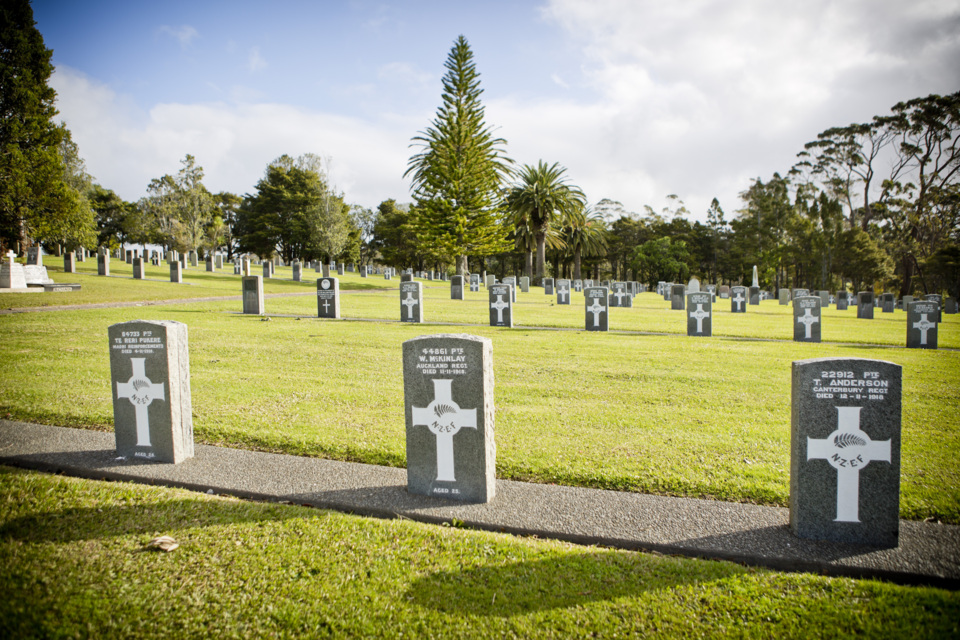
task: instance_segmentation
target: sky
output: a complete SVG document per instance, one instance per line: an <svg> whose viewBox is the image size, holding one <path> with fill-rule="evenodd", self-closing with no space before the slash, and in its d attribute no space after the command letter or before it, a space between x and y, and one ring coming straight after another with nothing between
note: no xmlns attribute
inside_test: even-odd
<svg viewBox="0 0 960 640"><path fill-rule="evenodd" d="M411 139L430 125L441 102L443 65L458 35L468 40L480 78L486 123L507 141L506 154L520 164L559 163L592 205L605 198L620 202L626 211L661 210L673 193L685 202L692 220L703 220L714 196L731 219L742 205L739 196L754 180L788 172L805 144L827 128L868 121L902 100L960 90L960 0L540 0L271 1L207 0L144 2L125 0L33 0L34 18L52 57L58 108L94 180L132 202L144 196L150 179L177 172L187 153L205 170L204 183L211 192L253 193L268 164L279 156L312 153L328 159L332 181L348 203L374 208L385 199L411 202L409 180L402 177L412 154Z"/></svg>

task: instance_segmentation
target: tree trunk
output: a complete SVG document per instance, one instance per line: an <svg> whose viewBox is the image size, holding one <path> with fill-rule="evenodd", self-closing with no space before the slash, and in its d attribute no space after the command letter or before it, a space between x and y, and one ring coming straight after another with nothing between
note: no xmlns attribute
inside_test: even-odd
<svg viewBox="0 0 960 640"><path fill-rule="evenodd" d="M577 245L574 251L574 260L573 279L576 280L581 279L581 247Z"/></svg>
<svg viewBox="0 0 960 640"><path fill-rule="evenodd" d="M462 276L466 274L468 270L467 265L468 256L462 254L457 261L456 271L456 275L460 275Z"/></svg>
<svg viewBox="0 0 960 640"><path fill-rule="evenodd" d="M534 280L536 285L540 285L543 281L545 266L545 232L540 232L538 231L536 235L537 248L536 253L536 272Z"/></svg>

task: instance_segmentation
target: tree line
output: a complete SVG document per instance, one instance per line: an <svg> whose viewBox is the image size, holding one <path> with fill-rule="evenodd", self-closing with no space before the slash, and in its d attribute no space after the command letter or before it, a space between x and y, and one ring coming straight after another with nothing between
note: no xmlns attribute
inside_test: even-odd
<svg viewBox="0 0 960 640"><path fill-rule="evenodd" d="M330 159L312 154L280 157L270 162L250 194L212 193L203 184L204 171L191 154L185 156L178 171L151 180L139 202L127 202L89 176L66 126L55 122L54 93L47 83L53 67L26 0L17 0L0 9L0 118L0 246L20 250L34 242L65 250L138 244L202 253L250 254L294 260L332 260L407 268L528 275L536 283L546 276L644 281L685 281L694 274L705 281L730 284L748 281L756 264L762 286L836 290L841 288L960 293L960 150L956 138L960 122L960 93L912 99L865 123L827 129L801 149L795 165L764 180L757 178L740 194L741 206L730 218L715 198L705 213L705 222L695 221L681 198L672 194L659 212L646 205L637 213L606 197L592 204L559 163L518 164L507 155L507 143L486 123L479 77L468 42L460 35L447 56L440 107L430 125L411 140L415 150L404 173L411 181L411 203L384 200L375 210L349 204L330 179Z"/></svg>

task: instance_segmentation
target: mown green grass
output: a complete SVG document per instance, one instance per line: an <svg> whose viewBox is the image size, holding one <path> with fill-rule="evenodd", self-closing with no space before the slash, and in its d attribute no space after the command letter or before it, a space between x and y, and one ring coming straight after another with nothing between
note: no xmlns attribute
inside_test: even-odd
<svg viewBox="0 0 960 640"><path fill-rule="evenodd" d="M497 472L499 477L634 491L781 505L789 503L790 362L815 357L861 357L892 361L904 367L901 516L913 519L934 518L960 525L960 352L844 345L626 334L401 324L396 322L324 321L313 318L274 317L268 322L239 314L237 301L156 307L88 310L0 316L0 415L41 423L112 429L112 406L106 337L108 325L138 318L179 320L189 326L194 422L197 441L398 466L405 465L401 346L405 340L424 334L463 331L493 339L496 407ZM343 306L368 298L399 311L399 294L345 293ZM300 304L301 297L268 300L271 306ZM461 306L459 302L436 300L437 309Z"/></svg>
<svg viewBox="0 0 960 640"><path fill-rule="evenodd" d="M428 525L404 520L376 520L295 506L247 502L169 489L59 477L0 467L0 636L5 638L356 637L496 638L663 637L829 638L859 635L875 638L948 638L960 634L960 594L933 588L898 586L875 581L780 573L723 562L675 558ZM147 542L158 535L172 535L181 546L169 553L145 550Z"/></svg>

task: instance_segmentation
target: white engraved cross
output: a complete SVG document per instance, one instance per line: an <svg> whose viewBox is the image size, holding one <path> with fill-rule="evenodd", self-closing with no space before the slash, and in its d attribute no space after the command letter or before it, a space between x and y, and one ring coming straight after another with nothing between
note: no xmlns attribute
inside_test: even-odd
<svg viewBox="0 0 960 640"><path fill-rule="evenodd" d="M742 290L738 290L733 300L736 306L735 310L739 311L742 307L742 305L745 300L742 294Z"/></svg>
<svg viewBox="0 0 960 640"><path fill-rule="evenodd" d="M453 401L451 391L453 379L433 379L434 391L434 400L425 408L412 407L413 426L427 426L437 439L437 481L455 482L453 436L463 428L477 429L476 409L462 409Z"/></svg>
<svg viewBox="0 0 960 640"><path fill-rule="evenodd" d="M912 324L913 328L920 330L921 336L920 345L927 345L927 331L936 327L938 323L928 320L927 314L921 314L921 320Z"/></svg>
<svg viewBox="0 0 960 640"><path fill-rule="evenodd" d="M697 306L697 310L690 313L690 317L696 319L697 323L697 333L703 333L703 328L702 323L704 319L708 319L710 316L710 312L703 310L702 304L698 303Z"/></svg>
<svg viewBox="0 0 960 640"><path fill-rule="evenodd" d="M497 309L497 322L502 324L503 320L503 310L510 307L510 303L503 300L503 295L497 294L497 300L490 305L492 309Z"/></svg>
<svg viewBox="0 0 960 640"><path fill-rule="evenodd" d="M808 339L812 338L811 332L812 330L812 324L819 322L819 318L813 315L811 308L805 308L805 312L803 316L798 316L797 322L803 324L805 327L805 338Z"/></svg>
<svg viewBox="0 0 960 640"><path fill-rule="evenodd" d="M564 303L565 298L567 298L569 293L569 289L567 287L565 283L560 285L558 289L558 303Z"/></svg>
<svg viewBox="0 0 960 640"><path fill-rule="evenodd" d="M145 358L131 358L132 376L126 383L117 382L117 399L128 399L135 407L137 441L137 446L151 446L148 409L153 400L165 400L164 383L154 384L146 377L144 364Z"/></svg>
<svg viewBox="0 0 960 640"><path fill-rule="evenodd" d="M418 302L413 296L411 291L407 291L407 298L401 301L402 305L406 306L408 312L407 316L409 321L413 319L413 315L412 308L418 304Z"/></svg>
<svg viewBox="0 0 960 640"><path fill-rule="evenodd" d="M860 522L858 514L859 498L859 474L861 469L871 462L878 461L891 462L891 440L871 441L870 437L859 428L861 407L836 407L838 414L838 428L825 439L818 440L807 437L807 460L826 459L837 471L837 515L835 522Z"/></svg>
<svg viewBox="0 0 960 640"><path fill-rule="evenodd" d="M594 314L593 321L593 327L600 327L599 318L601 313L606 310L605 306L599 303L600 298L595 298L591 297L593 304L585 310Z"/></svg>

